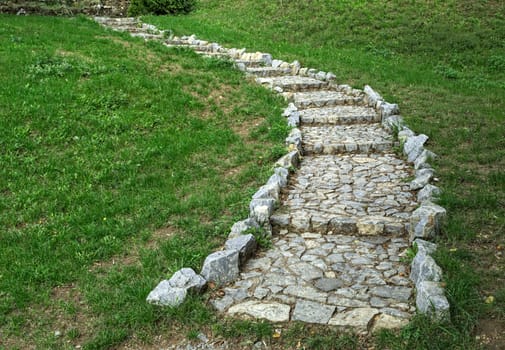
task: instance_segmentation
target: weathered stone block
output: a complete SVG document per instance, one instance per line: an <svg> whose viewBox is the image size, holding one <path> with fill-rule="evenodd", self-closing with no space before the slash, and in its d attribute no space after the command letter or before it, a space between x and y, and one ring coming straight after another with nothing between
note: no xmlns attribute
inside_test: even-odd
<svg viewBox="0 0 505 350"><path fill-rule="evenodd" d="M365 102L371 107L375 107L379 101L383 101L383 99L381 95L372 89L369 85L365 85L365 86L363 90L365 94Z"/></svg>
<svg viewBox="0 0 505 350"><path fill-rule="evenodd" d="M416 285L424 281L428 281L439 282L442 278L442 272L441 268L437 265L435 261L431 256L424 253L418 252L412 262L411 267L411 271L410 278Z"/></svg>
<svg viewBox="0 0 505 350"><path fill-rule="evenodd" d="M189 268L182 268L174 273L172 277L171 277L169 281L170 285L174 288L182 288L188 291L194 291L198 292L206 285L206 280L201 276L197 274L193 269Z"/></svg>
<svg viewBox="0 0 505 350"><path fill-rule="evenodd" d="M250 229L255 229L260 227L256 220L253 219L253 218L250 218L237 222L232 226L231 231L228 237L229 239L241 236L244 232Z"/></svg>
<svg viewBox="0 0 505 350"><path fill-rule="evenodd" d="M419 312L426 314L438 320L448 319L450 316L450 306L448 301L444 294L444 290L441 286L439 282L424 281L418 284L417 289L416 305Z"/></svg>
<svg viewBox="0 0 505 350"><path fill-rule="evenodd" d="M273 198L277 202L279 198L280 188L279 184L272 182L260 187L256 193L251 197L254 199L264 199Z"/></svg>
<svg viewBox="0 0 505 350"><path fill-rule="evenodd" d="M342 327L350 327L355 328L361 331L366 331L368 328L375 315L376 315L380 312L376 309L372 308L357 308L341 313L337 313L334 317L329 320L328 324L330 325Z"/></svg>
<svg viewBox="0 0 505 350"><path fill-rule="evenodd" d="M285 322L289 321L290 306L288 305L274 302L266 303L259 302L255 301L248 301L232 306L228 311L229 314L244 314L254 318L265 319L272 322Z"/></svg>
<svg viewBox="0 0 505 350"><path fill-rule="evenodd" d="M404 123L404 122L403 118L399 115L393 115L386 118L382 121L382 125L390 132L393 132L393 130L397 130L398 132L402 130Z"/></svg>
<svg viewBox="0 0 505 350"><path fill-rule="evenodd" d="M300 321L310 323L327 324L333 314L335 310L335 306L327 305L311 301L300 299L296 303L292 318L293 321Z"/></svg>
<svg viewBox="0 0 505 350"><path fill-rule="evenodd" d="M246 234L248 235L243 235L235 238L229 239L225 242L225 250L235 250L239 252L239 258L240 264L245 263L250 256L252 256L256 249L257 245L255 237L251 234Z"/></svg>
<svg viewBox="0 0 505 350"><path fill-rule="evenodd" d="M426 201L432 201L437 198L441 194L441 190L436 186L430 184L426 184L418 193L417 196L417 200L420 204Z"/></svg>
<svg viewBox="0 0 505 350"><path fill-rule="evenodd" d="M238 277L239 271L239 252L235 250L225 250L212 253L205 260L202 268L201 275L208 281L214 282L219 285L234 281Z"/></svg>
<svg viewBox="0 0 505 350"><path fill-rule="evenodd" d="M261 225L268 223L271 216L273 212L275 204L275 199L271 198L264 198L260 199L253 199L250 203L250 217L252 218Z"/></svg>
<svg viewBox="0 0 505 350"><path fill-rule="evenodd" d="M423 146L426 141L428 140L428 136L427 136L423 134L419 134L421 135L408 137L404 145L404 152L407 156L409 162L414 162L421 154L424 150Z"/></svg>
<svg viewBox="0 0 505 350"><path fill-rule="evenodd" d="M162 306L166 306L175 307L179 305L184 301L187 294L186 289L182 288L175 288L171 286L169 280L164 280L158 284L155 289L150 292L146 299L148 303Z"/></svg>
<svg viewBox="0 0 505 350"><path fill-rule="evenodd" d="M428 239L432 239L440 233L441 224L446 214L446 210L442 207L430 202L426 201L417 209L412 213L410 221L410 242L417 238Z"/></svg>
<svg viewBox="0 0 505 350"><path fill-rule="evenodd" d="M422 169L418 169L416 172L416 176L414 180L410 182L410 186L409 184L411 190L416 190L424 187L429 184L430 180L433 178L434 174L434 169L428 168L424 168Z"/></svg>
<svg viewBox="0 0 505 350"><path fill-rule="evenodd" d="M299 153L296 149L296 151L292 151L282 157L277 161L275 165L278 166L283 167L287 169L293 168L297 168L299 164L300 159L299 157Z"/></svg>
<svg viewBox="0 0 505 350"><path fill-rule="evenodd" d="M379 112L381 116L382 120L383 120L388 117L394 115L398 115L400 111L398 105L385 102L383 102L379 104Z"/></svg>
<svg viewBox="0 0 505 350"><path fill-rule="evenodd" d="M422 165L425 164L429 162L431 160L436 158L437 157L436 154L428 150L424 149L420 155L415 159L414 164L414 168L417 169L423 168L427 167Z"/></svg>

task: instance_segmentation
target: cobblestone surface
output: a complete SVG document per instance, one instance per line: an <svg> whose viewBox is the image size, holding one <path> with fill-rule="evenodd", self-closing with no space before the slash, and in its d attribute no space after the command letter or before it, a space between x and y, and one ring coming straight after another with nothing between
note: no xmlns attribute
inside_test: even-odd
<svg viewBox="0 0 505 350"><path fill-rule="evenodd" d="M190 36L172 39L164 44L168 46L189 46L205 56L230 58L239 69L257 77L256 81L277 91L298 108L304 152L311 155L303 157L300 167L290 179L280 198L279 207L269 219L273 227L272 248L262 251L243 265L238 279L222 287L221 297L210 300L216 309L230 315L265 319L275 322L299 321L348 328L361 332L371 331L381 328L397 328L406 324L415 310L413 303L413 285L408 277L409 271L401 259L409 245L406 233L411 215L418 204L408 181L413 172L410 166L389 151L394 144L391 136L381 129L380 118L375 110L365 106L364 93L345 85L333 85L334 74L301 67L297 61L290 64L273 59L268 53L247 53L242 49L227 49ZM135 20L125 19L120 21L98 18L99 23L141 34L149 30L137 30L140 26ZM297 121L298 115L288 117Z"/></svg>
<svg viewBox="0 0 505 350"><path fill-rule="evenodd" d="M335 107L321 108L313 108L302 110L300 112L300 119L303 124L347 124L368 123L381 121L376 112L371 108L367 107L353 106L333 106Z"/></svg>
<svg viewBox="0 0 505 350"><path fill-rule="evenodd" d="M385 314L397 319L409 319L414 309L409 302L413 291L405 265L400 262L400 256L409 245L407 239L400 237L366 237L332 234L322 234L307 232L298 235L283 229L278 235L274 236L272 249L262 252L254 259L248 261L242 271L240 280L224 290L226 294L224 298L213 301L214 305L219 309L225 310L223 299L228 299L233 314L240 314L270 319L277 322L279 318L315 323L328 323L346 326L345 319L329 321L335 316L345 315L354 310L367 310L365 317ZM370 318L365 322L361 317L357 322L355 318L353 322L369 324Z"/></svg>
<svg viewBox="0 0 505 350"><path fill-rule="evenodd" d="M395 144L392 135L388 134L384 129L376 124L368 125L327 125L321 126L303 127L303 136L304 154L310 154L314 153L323 154L337 154L346 152L355 153L368 153L371 151L375 151L379 152L390 151Z"/></svg>
<svg viewBox="0 0 505 350"><path fill-rule="evenodd" d="M295 106L301 109L320 107L327 107L341 105L358 105L363 103L363 97L359 96L351 96L337 91L323 90L321 91L300 92L294 93L284 93L285 98L294 102Z"/></svg>

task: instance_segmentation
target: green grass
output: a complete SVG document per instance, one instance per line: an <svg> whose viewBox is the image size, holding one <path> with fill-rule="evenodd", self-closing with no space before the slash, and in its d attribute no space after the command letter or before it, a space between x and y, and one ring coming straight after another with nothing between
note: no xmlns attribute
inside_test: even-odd
<svg viewBox="0 0 505 350"><path fill-rule="evenodd" d="M59 348L82 345L87 349L108 348L133 336L148 338L154 328L163 329L175 323L203 325L215 317L205 306L204 300L195 297L179 310L164 310L145 304L145 297L156 284L183 266L199 270L205 256L222 244L232 223L247 216L248 198L267 179L287 131L281 112L281 101L262 88L250 84L226 62L202 59L190 51L172 49L106 30L85 18L2 17L0 32L0 245L0 348ZM59 337L53 336L57 329L63 334Z"/></svg>
<svg viewBox="0 0 505 350"><path fill-rule="evenodd" d="M127 341L133 344L153 343L156 335L193 338L201 329L246 344L263 339L275 348L358 349L373 345L379 349L469 349L478 347L475 336L489 335L491 325L504 335L505 301L503 249L505 226L505 3L488 1L401 2L397 1L271 1L201 0L198 11L185 17L150 17L145 20L181 34L192 34L225 45L269 52L276 58L301 61L303 65L335 72L339 82L361 88L368 83L390 102L397 102L412 129L430 136L428 147L441 156L435 164L444 194L440 202L449 212L437 259L443 270L452 312L450 324L434 324L420 316L400 332L382 332L371 340L337 333L322 327L291 324L278 339L272 336L276 326L263 322L230 322L218 319L206 305L207 295L191 297L180 309L161 309L145 304L145 296L159 281L184 265L198 269L206 254L221 245L232 222L245 217L248 197L268 177L271 161L277 157L286 129L280 117L281 102L259 87L248 84L227 63L199 58L186 50L172 50L104 30L82 18L70 19L1 16L0 34L0 292L0 348L64 348L79 344L89 349L110 348ZM494 296L494 303L484 304L485 297ZM498 349L505 342L495 339Z"/></svg>
<svg viewBox="0 0 505 350"><path fill-rule="evenodd" d="M147 17L146 21L174 30L176 34L194 34L203 39L215 41L229 47L246 47L250 51L265 51L285 61L300 60L302 65L335 72L338 82L361 88L366 84L371 85L390 102L399 103L403 116L415 131L430 136L428 147L440 156L434 163L444 193L440 202L448 211L448 220L439 241L441 250L437 259L444 270L448 296L452 307L451 324L433 325L421 318L400 333L386 336L378 343L390 348L430 348L476 348L475 336L489 335L492 327L505 334L505 266L502 253L505 245L505 181L505 3L493 1L418 1L409 3L398 1L264 1L200 0L200 10L188 17ZM494 302L487 306L483 301L488 296L495 296ZM498 348L505 346L505 339L494 340ZM430 343L424 343L419 339L429 339Z"/></svg>

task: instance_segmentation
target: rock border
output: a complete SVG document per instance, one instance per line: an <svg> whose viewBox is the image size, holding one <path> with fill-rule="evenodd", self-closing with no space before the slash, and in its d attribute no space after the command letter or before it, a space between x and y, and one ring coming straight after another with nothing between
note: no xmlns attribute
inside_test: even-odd
<svg viewBox="0 0 505 350"><path fill-rule="evenodd" d="M368 106L373 108L380 117L383 127L391 133L397 135L403 153L415 170L415 177L410 183L411 190L418 191L417 200L422 205L411 214L409 233L409 239L416 254L412 261L410 279L416 284L416 304L418 311L437 320L447 320L450 316L450 306L441 283L442 271L433 258L438 245L428 241L435 239L440 233L441 224L446 215L446 210L435 203L442 190L430 183L436 181L434 168L428 162L438 156L423 147L429 136L422 134L416 135L405 123L401 115L397 104L388 103L381 95L368 85L364 86L363 90L355 89L346 84L339 85L335 83L336 74L302 66L297 60L290 63L272 58L272 54L259 52L251 53L245 49L225 48L218 44L199 39L194 35L181 37L171 36L163 43L169 47L188 47L207 56L233 60L236 68L245 72L251 66L272 67L294 76L309 77L324 82L329 90L339 91L363 100ZM256 82L284 96L289 103L282 113L289 126L293 127L285 141L288 152L275 163L272 177L251 197L249 217L232 225L224 250L212 253L205 259L200 275L187 267L175 272L171 279L162 281L147 297L147 302L159 305L177 306L183 302L188 290L201 291L207 282L211 282L219 286L233 281L239 276L239 269L256 250L257 242L250 230L262 229L268 237L272 235L270 219L278 202L281 189L287 185L290 172L295 170L299 165L302 154L302 134L298 127L300 123L300 113L294 103L289 101L293 93L283 91L282 87L271 84L268 79L256 78ZM147 25L149 29L157 33L159 38L170 31L159 31L155 26ZM98 22L103 23L103 19L95 18Z"/></svg>

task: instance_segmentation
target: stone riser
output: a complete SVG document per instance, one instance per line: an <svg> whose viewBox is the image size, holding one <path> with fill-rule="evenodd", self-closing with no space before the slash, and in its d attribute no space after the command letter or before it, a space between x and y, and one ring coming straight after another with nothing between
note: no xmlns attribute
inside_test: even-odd
<svg viewBox="0 0 505 350"><path fill-rule="evenodd" d="M317 125L340 125L363 124L370 124L380 122L380 117L375 115L357 116L345 116L331 115L329 116L301 116L300 120L302 124Z"/></svg>
<svg viewBox="0 0 505 350"><path fill-rule="evenodd" d="M259 68L248 68L246 72L251 75L258 77L276 77L283 76L291 74L291 69L288 68L284 69L275 68L267 67L261 67Z"/></svg>
<svg viewBox="0 0 505 350"><path fill-rule="evenodd" d="M368 143L364 143L328 144L318 145L301 143L304 151L304 155L312 155L325 154L323 155L348 153L357 154L367 154L371 152L379 153L391 151L392 147L397 144L394 142L374 143L370 142Z"/></svg>
<svg viewBox="0 0 505 350"><path fill-rule="evenodd" d="M381 235L396 236L405 236L408 231L408 225L402 221L389 218L374 218L369 216L360 218L344 217L327 218L312 216L308 215L304 217L293 216L289 214L274 214L271 218L271 224L274 233L278 233L282 230L287 230L291 233L298 233L313 232L323 234L358 235L359 236L377 236Z"/></svg>
<svg viewBox="0 0 505 350"><path fill-rule="evenodd" d="M294 105L299 109L317 108L326 107L338 106L349 105L355 105L364 106L365 104L363 98L359 98L349 97L350 98L328 99L322 100L300 101L293 101Z"/></svg>

